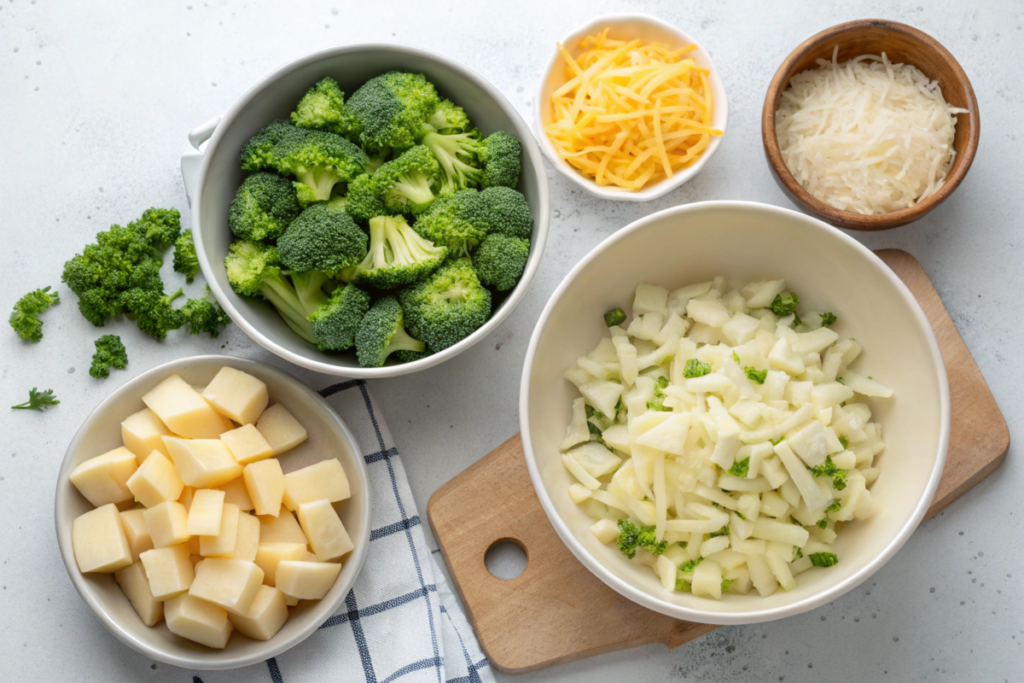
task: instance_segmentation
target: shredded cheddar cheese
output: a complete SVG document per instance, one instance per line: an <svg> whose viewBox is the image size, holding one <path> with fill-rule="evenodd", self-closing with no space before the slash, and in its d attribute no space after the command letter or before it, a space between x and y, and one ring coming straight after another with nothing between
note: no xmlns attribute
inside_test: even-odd
<svg viewBox="0 0 1024 683"><path fill-rule="evenodd" d="M712 138L723 133L711 126L713 102L707 79L708 69L698 66L694 58L685 56L697 47L691 44L675 51L660 43L642 43L639 39L628 41L609 39L607 27L601 34L583 39L577 47L584 51L576 58L561 44L557 46L566 63L566 82L552 93L552 121L545 130L560 157L601 186L611 185L633 191L672 176L699 158Z"/></svg>

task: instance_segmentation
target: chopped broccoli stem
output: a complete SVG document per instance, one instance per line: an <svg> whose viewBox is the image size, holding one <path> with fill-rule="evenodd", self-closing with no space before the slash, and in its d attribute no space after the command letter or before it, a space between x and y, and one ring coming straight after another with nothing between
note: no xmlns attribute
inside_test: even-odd
<svg viewBox="0 0 1024 683"><path fill-rule="evenodd" d="M821 552L823 553L813 553L808 556L815 567L830 567L838 563L838 559L836 553Z"/></svg>
<svg viewBox="0 0 1024 683"><path fill-rule="evenodd" d="M606 312L604 316L605 323L609 328L618 325L626 321L626 315L621 307L618 307Z"/></svg>
<svg viewBox="0 0 1024 683"><path fill-rule="evenodd" d="M711 365L693 357L687 361L684 367L684 378L695 378L704 376L710 373L712 369Z"/></svg>
<svg viewBox="0 0 1024 683"><path fill-rule="evenodd" d="M752 367L748 366L743 369L748 379L759 384L764 384L767 376L767 370L758 370Z"/></svg>
<svg viewBox="0 0 1024 683"><path fill-rule="evenodd" d="M839 441L844 450L849 448L849 438L845 435L840 435L838 438Z"/></svg>
<svg viewBox="0 0 1024 683"><path fill-rule="evenodd" d="M746 478L749 471L749 463L750 459L749 456L741 460L734 461L733 465L729 468L728 473L734 476L742 478Z"/></svg>

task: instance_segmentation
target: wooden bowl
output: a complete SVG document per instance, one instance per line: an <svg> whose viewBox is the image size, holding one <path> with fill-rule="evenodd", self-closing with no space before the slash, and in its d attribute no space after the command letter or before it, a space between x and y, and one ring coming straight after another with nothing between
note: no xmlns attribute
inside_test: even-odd
<svg viewBox="0 0 1024 683"><path fill-rule="evenodd" d="M979 142L980 124L977 100L968 78L956 59L935 39L915 28L895 22L871 19L853 21L837 25L807 39L791 53L778 69L767 91L762 114L762 136L765 153L776 181L791 200L806 212L838 227L857 230L881 230L901 226L919 219L941 203L958 187L972 164ZM913 64L930 78L938 81L945 99L950 105L969 110L958 115L954 144L956 157L944 183L934 194L911 207L883 214L866 215L837 209L814 197L796 180L785 164L778 142L775 122L776 112L781 96L794 75L816 67L815 59L829 59L838 45L838 61L842 62L864 54L878 54L885 52L892 62Z"/></svg>

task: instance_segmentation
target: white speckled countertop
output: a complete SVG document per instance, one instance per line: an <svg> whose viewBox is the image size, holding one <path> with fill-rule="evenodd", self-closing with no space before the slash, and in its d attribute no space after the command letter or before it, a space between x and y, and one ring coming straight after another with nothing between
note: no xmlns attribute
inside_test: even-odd
<svg viewBox="0 0 1024 683"><path fill-rule="evenodd" d="M1022 217L1024 213L1024 140L1019 123L1024 97L1019 68L1024 62L1024 4L1017 2L860 2L854 11L816 2L542 2L260 2L181 0L174 2L0 0L0 117L5 132L0 177L0 305L7 306L35 286L58 285L62 265L99 230L134 218L149 205L187 207L177 163L189 129L219 113L272 68L318 48L359 41L401 41L442 52L488 77L529 119L536 85L556 38L598 13L630 8L651 13L691 31L712 53L730 95L730 131L719 153L695 181L648 205L596 201L550 170L551 233L542 267L524 301L492 337L445 365L414 376L372 383L405 461L422 512L431 492L518 430L518 383L529 334L549 294L577 259L616 229L659 208L705 199L745 199L790 206L771 178L761 151L759 117L764 93L778 63L804 38L841 21L872 16L902 21L929 32L957 56L976 88L984 130L974 167L959 190L941 208L913 226L875 235L856 235L872 248L900 247L917 256L931 277L996 396L1014 436L1019 435L1024 407L1020 345L1024 324L1009 295L1024 288ZM524 676L519 680L750 681L940 680L1019 681L1024 653L1023 470L1013 445L1003 467L917 532L896 558L856 591L809 614L766 625L723 628L676 650L657 645L614 653ZM45 317L45 340L36 346L23 343L8 330L0 336L0 406L21 402L31 386L54 388L63 402L44 414L0 410L0 642L1 679L27 681L116 681L146 669L153 681L186 681L183 670L149 663L108 634L72 589L54 541L52 510L53 482L67 443L93 405L124 380L170 359L204 352L261 358L316 382L320 381L272 356L231 326L216 341L175 333L159 344L122 320L103 330L121 334L130 352L130 367L101 382L87 376L95 330L77 313L75 296L60 286L65 301Z"/></svg>

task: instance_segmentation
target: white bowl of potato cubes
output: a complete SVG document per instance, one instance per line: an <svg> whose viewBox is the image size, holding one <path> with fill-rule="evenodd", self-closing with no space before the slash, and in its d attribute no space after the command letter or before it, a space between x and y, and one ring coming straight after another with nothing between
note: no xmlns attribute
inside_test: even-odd
<svg viewBox="0 0 1024 683"><path fill-rule="evenodd" d="M323 399L291 375L261 362L224 356L200 356L169 362L130 380L101 403L86 420L68 448L58 478L55 513L59 549L75 587L104 624L120 640L153 659L190 669L227 669L260 662L297 644L316 630L342 603L362 566L369 539L369 491L364 460L349 429Z"/></svg>
<svg viewBox="0 0 1024 683"><path fill-rule="evenodd" d="M605 240L573 268L553 294L534 331L525 362L520 405L522 436L529 471L541 502L557 533L580 561L610 587L635 602L675 618L711 624L755 623L792 616L829 602L861 583L895 554L924 517L940 479L948 445L950 400L945 368L931 326L909 290L877 256L851 237L806 215L768 205L724 201L683 205L643 218Z"/></svg>

